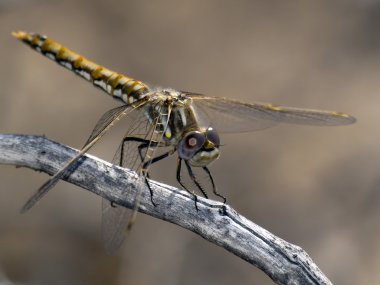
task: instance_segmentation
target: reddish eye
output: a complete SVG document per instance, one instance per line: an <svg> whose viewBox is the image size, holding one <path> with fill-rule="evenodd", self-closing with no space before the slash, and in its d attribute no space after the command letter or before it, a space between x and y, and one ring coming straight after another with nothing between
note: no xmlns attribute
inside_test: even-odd
<svg viewBox="0 0 380 285"><path fill-rule="evenodd" d="M198 131L194 131L186 134L182 140L178 143L177 150L180 157L184 159L189 159L202 147L204 143L206 138L205 139L205 135Z"/></svg>
<svg viewBox="0 0 380 285"><path fill-rule="evenodd" d="M194 137L190 137L189 139L188 137L187 144L189 147L193 147L197 145L197 139Z"/></svg>

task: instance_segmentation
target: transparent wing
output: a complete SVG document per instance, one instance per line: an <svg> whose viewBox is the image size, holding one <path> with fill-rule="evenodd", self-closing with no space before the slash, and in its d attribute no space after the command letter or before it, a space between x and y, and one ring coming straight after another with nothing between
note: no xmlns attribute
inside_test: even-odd
<svg viewBox="0 0 380 285"><path fill-rule="evenodd" d="M115 205L111 205L111 202L106 199L102 199L102 236L105 248L107 253L112 255L117 251L125 239L128 222L131 210L121 206ZM136 143L123 140L118 148L114 157L111 163L133 170L137 170L137 167L141 161L138 151L138 144ZM129 124L129 128L126 133L125 137L138 135L140 134L147 133L149 128L149 123L143 112L138 112L136 116L128 119L126 123ZM127 192L129 189L125 189Z"/></svg>
<svg viewBox="0 0 380 285"><path fill-rule="evenodd" d="M199 117L220 132L230 133L239 132L245 132L259 130L274 126L279 123L303 124L307 125L326 126L330 126L351 124L355 122L355 118L347 114L336 112L297 108L278 106L262 103L245 103L238 101L225 98L203 96L199 94L184 93L193 99L193 104Z"/></svg>
<svg viewBox="0 0 380 285"><path fill-rule="evenodd" d="M114 205L116 206L111 205L111 202L103 198L102 201L102 236L105 248L107 254L112 255L116 252L123 242L125 238L126 229L128 222L128 217L129 213L128 209L120 206Z"/></svg>
<svg viewBox="0 0 380 285"><path fill-rule="evenodd" d="M130 113L136 107L124 105L113 109L105 113L98 122L94 130L84 146L79 153L75 155L72 159L67 162L65 166L54 175L39 188L36 194L35 194L30 198L28 200L22 208L20 213L25 213L37 203L42 197L46 195L48 191L56 185L58 181L64 177L70 170L70 169L92 146L96 144L101 137L120 119Z"/></svg>
<svg viewBox="0 0 380 285"><path fill-rule="evenodd" d="M124 105L121 106L120 106L110 110L103 114L101 118L99 119L91 133L84 146L85 146L92 140L99 135L99 133L103 131L116 117L125 110L131 107L130 106Z"/></svg>
<svg viewBox="0 0 380 285"><path fill-rule="evenodd" d="M142 189L145 185L145 176L148 172L142 173L142 167L154 154L157 145L158 147L162 138L162 132L156 132L159 115L152 115L149 120L143 111L138 113L133 119L128 130L113 159L113 163L135 171L140 175L137 188L139 189L135 199L135 207L131 210L117 205L113 206L110 201L103 199L102 224L102 233L103 239L107 253L111 254L115 253L125 239L127 229L131 227L136 215ZM147 164L146 168L150 167ZM129 189L124 190L129 192ZM127 138L131 140L124 140ZM145 147L141 147L143 144Z"/></svg>

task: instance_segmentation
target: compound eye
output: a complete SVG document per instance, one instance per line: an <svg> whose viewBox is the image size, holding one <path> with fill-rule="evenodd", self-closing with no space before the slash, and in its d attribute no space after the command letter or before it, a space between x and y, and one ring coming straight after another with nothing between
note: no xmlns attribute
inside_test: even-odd
<svg viewBox="0 0 380 285"><path fill-rule="evenodd" d="M203 145L205 141L205 137L201 132L197 131L193 131L185 135L185 136L180 142L178 146L178 152L180 157L184 159L190 159Z"/></svg>
<svg viewBox="0 0 380 285"><path fill-rule="evenodd" d="M211 142L216 146L220 146L220 139L218 133L211 127L209 127L206 132L207 139Z"/></svg>
<svg viewBox="0 0 380 285"><path fill-rule="evenodd" d="M205 138L204 140L204 135L198 132L192 132L185 137L186 147L190 149L199 149L204 144Z"/></svg>

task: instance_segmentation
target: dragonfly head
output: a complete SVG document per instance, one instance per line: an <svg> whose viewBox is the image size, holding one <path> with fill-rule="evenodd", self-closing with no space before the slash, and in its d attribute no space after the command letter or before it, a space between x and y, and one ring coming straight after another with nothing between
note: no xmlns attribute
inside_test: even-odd
<svg viewBox="0 0 380 285"><path fill-rule="evenodd" d="M201 167L207 165L219 157L220 151L219 152L220 141L219 136L213 128L209 127L204 130L198 130L187 132L183 137L178 144L177 149L179 157L185 160L188 160L190 164L195 167Z"/></svg>

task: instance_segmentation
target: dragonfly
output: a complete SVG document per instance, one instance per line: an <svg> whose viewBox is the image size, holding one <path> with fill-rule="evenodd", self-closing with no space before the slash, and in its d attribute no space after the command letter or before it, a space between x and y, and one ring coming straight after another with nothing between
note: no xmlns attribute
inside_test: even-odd
<svg viewBox="0 0 380 285"><path fill-rule="evenodd" d="M280 106L266 103L247 103L221 97L206 96L201 94L176 90L169 88L152 88L144 83L106 68L91 61L43 35L19 31L13 32L13 36L43 55L88 81L118 101L121 105L108 111L100 118L82 149L62 168L40 187L36 193L26 202L21 211L23 213L33 207L61 179L67 174L71 167L119 121L123 118L129 119L127 130L113 159L114 164L136 171L139 177L133 211L131 215L125 208L103 199L102 221L102 233L107 252L114 253L124 241L126 229L131 227L136 217L142 190L146 185L150 192L151 201L154 205L154 194L148 180L150 166L172 155L178 154L176 177L180 185L194 196L195 206L197 208L197 196L194 190L189 189L182 180L183 164L195 190L199 190L204 197L208 198L205 188L194 173L194 168L201 169L209 179L214 194L226 203L226 198L218 192L208 165L220 156L220 133L235 133L261 130L283 123L323 126L347 125L355 122L355 118L345 113ZM157 149L163 150L157 155Z"/></svg>

